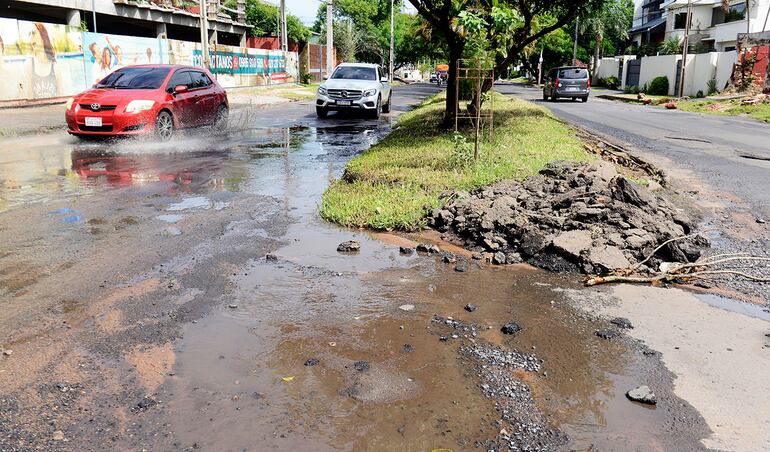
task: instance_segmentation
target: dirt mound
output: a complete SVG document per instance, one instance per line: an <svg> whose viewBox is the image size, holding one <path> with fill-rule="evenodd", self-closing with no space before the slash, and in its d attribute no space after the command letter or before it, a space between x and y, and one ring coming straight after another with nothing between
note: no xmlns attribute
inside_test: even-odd
<svg viewBox="0 0 770 452"><path fill-rule="evenodd" d="M629 267L643 260L667 240L691 234L693 227L692 219L679 211L668 201L618 174L612 164L605 162L582 164L560 162L550 165L538 174L523 181L504 181L468 193L458 192L445 196L446 207L432 211L429 221L432 227L455 236L473 251L491 253L491 261L496 264L527 262L553 271L578 271L593 274ZM693 262L709 243L704 237L696 237L667 244L646 264L656 271L661 262Z"/></svg>

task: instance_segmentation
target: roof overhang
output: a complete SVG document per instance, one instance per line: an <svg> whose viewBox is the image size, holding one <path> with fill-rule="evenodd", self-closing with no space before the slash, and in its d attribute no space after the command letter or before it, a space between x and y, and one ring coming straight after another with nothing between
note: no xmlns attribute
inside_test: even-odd
<svg viewBox="0 0 770 452"><path fill-rule="evenodd" d="M633 28L628 31L629 34L636 34L651 31L657 28L661 27L665 27L666 21L666 17L661 17L656 19L655 19L644 24Z"/></svg>

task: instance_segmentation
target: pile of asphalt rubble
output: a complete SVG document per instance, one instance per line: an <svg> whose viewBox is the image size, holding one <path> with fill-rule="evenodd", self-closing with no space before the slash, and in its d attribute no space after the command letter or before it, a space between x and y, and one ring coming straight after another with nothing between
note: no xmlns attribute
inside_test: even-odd
<svg viewBox="0 0 770 452"><path fill-rule="evenodd" d="M433 210L429 218L431 226L460 241L481 259L484 252L495 265L525 262L554 271L578 271L590 274L600 274L631 266L643 260L667 240L691 234L694 226L692 220L665 199L619 175L611 163L603 162L588 164L557 162L521 182L508 180L470 192L457 192L444 195L445 208ZM640 267L639 271L657 271L661 262L694 262L709 244L701 235L669 243L644 265Z"/></svg>

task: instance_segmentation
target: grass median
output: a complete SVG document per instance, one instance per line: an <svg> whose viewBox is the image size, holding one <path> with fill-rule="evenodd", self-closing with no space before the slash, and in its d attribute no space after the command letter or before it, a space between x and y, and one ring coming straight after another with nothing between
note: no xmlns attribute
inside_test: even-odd
<svg viewBox="0 0 770 452"><path fill-rule="evenodd" d="M707 100L691 100L678 102L678 109L685 111L728 116L748 116L754 119L765 122L770 122L770 103L762 103L754 105L743 105L740 99L726 100Z"/></svg>
<svg viewBox="0 0 770 452"><path fill-rule="evenodd" d="M426 212L438 206L441 193L450 190L469 190L505 179L520 179L536 173L550 162L561 160L584 161L592 159L572 130L554 118L547 109L519 99L495 94L495 119L494 138L483 143L478 163L472 161L472 134L467 130L457 135L442 128L441 124L445 101L441 95L430 98L413 110L402 115L393 131L382 141L349 162L341 179L332 183L323 196L320 208L322 218L347 226L381 229L416 230L426 226Z"/></svg>

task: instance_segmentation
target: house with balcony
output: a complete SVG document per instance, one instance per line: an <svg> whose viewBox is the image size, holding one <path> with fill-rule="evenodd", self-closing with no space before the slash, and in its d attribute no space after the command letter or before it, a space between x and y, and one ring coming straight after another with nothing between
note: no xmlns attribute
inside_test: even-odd
<svg viewBox="0 0 770 452"><path fill-rule="evenodd" d="M199 0L1 0L0 17L29 21L68 25L109 34L154 38L163 37L176 40L197 42L201 40ZM236 9L227 8L218 0L206 0L209 42L237 46L245 46L248 32L250 28L245 22L245 0L238 0Z"/></svg>
<svg viewBox="0 0 770 452"><path fill-rule="evenodd" d="M628 32L630 39L639 46L646 44L657 44L665 40L666 20L665 11L663 7L665 0L635 0L635 9L632 27Z"/></svg>
<svg viewBox="0 0 770 452"><path fill-rule="evenodd" d="M770 9L770 0L692 0L690 42L692 46L700 46L703 51L731 51L736 49L738 33L752 33L770 30L770 18L767 13ZM631 39L639 45L648 44L659 44L669 38L683 39L686 25L688 0L636 0L635 7L634 23L629 32Z"/></svg>
<svg viewBox="0 0 770 452"><path fill-rule="evenodd" d="M735 0L726 3L722 0L701 0L692 2L692 9L690 39L691 45L700 45L703 50L724 52L735 50L737 45L737 37L739 33L752 33L765 31L770 24L768 14L770 10L770 0ZM687 0L669 0L664 3L666 22L665 37L683 39L685 31L687 15Z"/></svg>

